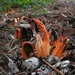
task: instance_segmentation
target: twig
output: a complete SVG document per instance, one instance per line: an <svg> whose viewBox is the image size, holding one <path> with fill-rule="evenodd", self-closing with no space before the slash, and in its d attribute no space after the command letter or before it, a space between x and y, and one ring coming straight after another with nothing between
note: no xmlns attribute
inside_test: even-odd
<svg viewBox="0 0 75 75"><path fill-rule="evenodd" d="M75 19L75 18L74 14L70 11L68 11L69 15L70 13L74 19Z"/></svg>
<svg viewBox="0 0 75 75"><path fill-rule="evenodd" d="M54 67L46 61L43 59L44 64L45 63L54 70L59 74L61 75L65 75L63 73Z"/></svg>
<svg viewBox="0 0 75 75"><path fill-rule="evenodd" d="M10 48L11 48L13 44L18 40L16 39L15 39L11 41L10 44Z"/></svg>
<svg viewBox="0 0 75 75"><path fill-rule="evenodd" d="M18 46L15 46L15 47L9 50L9 52L10 52L18 48Z"/></svg>
<svg viewBox="0 0 75 75"><path fill-rule="evenodd" d="M10 40L5 46L3 49L4 49L8 48L10 51L10 47L9 47L12 40Z"/></svg>

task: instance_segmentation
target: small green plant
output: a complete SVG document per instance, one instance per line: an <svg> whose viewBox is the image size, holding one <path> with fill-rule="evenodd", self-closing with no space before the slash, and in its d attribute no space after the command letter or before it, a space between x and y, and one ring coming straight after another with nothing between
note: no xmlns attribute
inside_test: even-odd
<svg viewBox="0 0 75 75"><path fill-rule="evenodd" d="M5 11L12 8L28 8L32 6L37 6L35 5L39 6L38 5L44 6L43 7L48 5L49 3L53 1L54 0L0 0L0 12Z"/></svg>

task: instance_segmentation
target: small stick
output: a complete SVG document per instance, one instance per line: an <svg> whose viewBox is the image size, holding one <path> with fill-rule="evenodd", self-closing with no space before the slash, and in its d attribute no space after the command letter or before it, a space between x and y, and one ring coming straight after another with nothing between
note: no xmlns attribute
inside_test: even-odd
<svg viewBox="0 0 75 75"><path fill-rule="evenodd" d="M20 46L15 46L15 47L9 50L9 52L11 52L19 47Z"/></svg>
<svg viewBox="0 0 75 75"><path fill-rule="evenodd" d="M65 75L63 73L54 67L46 61L43 59L44 64L45 63L54 70L59 74L61 75Z"/></svg>

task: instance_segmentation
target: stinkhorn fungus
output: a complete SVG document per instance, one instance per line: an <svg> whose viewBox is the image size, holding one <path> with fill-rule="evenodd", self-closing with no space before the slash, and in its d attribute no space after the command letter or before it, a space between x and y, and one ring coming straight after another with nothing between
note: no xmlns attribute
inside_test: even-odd
<svg viewBox="0 0 75 75"><path fill-rule="evenodd" d="M52 51L51 54L58 57L59 58L61 58L63 55L65 51L65 48L69 41L68 37L63 35L60 35L59 38L58 38L54 41L52 46L56 46L55 47Z"/></svg>
<svg viewBox="0 0 75 75"><path fill-rule="evenodd" d="M15 35L14 35L16 39L21 39L22 37L21 29L20 28L16 28Z"/></svg>
<svg viewBox="0 0 75 75"><path fill-rule="evenodd" d="M36 56L39 57L43 57L41 58L48 56L49 55L51 46L50 45L50 41L49 37L50 37L43 23L40 21L36 19L33 19L34 22L37 26L42 32L44 36L44 40L43 41L39 33L36 33L36 40L37 38L35 47L36 51Z"/></svg>
<svg viewBox="0 0 75 75"><path fill-rule="evenodd" d="M22 51L21 49L22 53L22 57L25 58L29 58L31 55L32 54L33 56L34 52L33 53L34 48L33 45L29 42L23 42L22 45Z"/></svg>

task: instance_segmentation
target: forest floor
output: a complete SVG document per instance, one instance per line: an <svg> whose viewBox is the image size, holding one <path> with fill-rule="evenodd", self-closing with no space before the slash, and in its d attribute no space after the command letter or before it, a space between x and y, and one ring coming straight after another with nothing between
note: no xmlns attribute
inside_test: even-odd
<svg viewBox="0 0 75 75"><path fill-rule="evenodd" d="M27 40L25 39L19 40L14 37L15 33L16 26L15 28L14 23L15 23L14 20L15 18L20 19L20 17L22 17L24 22L29 23L28 21L30 17L33 18L39 19L44 24L46 29L48 32L53 29L57 34L57 39L63 32L63 36L67 36L68 40L69 38L69 43L67 44L66 49L65 48L66 53L63 58L64 59L60 59L65 61L66 60L70 61L71 64L70 65L68 69L65 69L66 71L67 72L63 71L62 67L57 69L61 70L60 71L64 73L64 75L74 75L75 73L75 10L74 12L75 8L75 3L73 1L63 0L58 0L60 1L51 2L49 6L43 7L40 5L39 5L36 7L32 7L28 9L22 9L20 8L11 10L0 15L0 75L14 75L12 74L19 75L26 75L24 74L28 75L30 74L32 75L33 71L23 71L25 70L22 65L22 63L24 60L24 58L22 58L21 50L22 48L22 43ZM19 70L19 71L20 72L16 73L18 71L15 71L11 69L10 70L10 65L8 68L9 58L12 59L17 66ZM52 72L45 74L51 75L59 75L53 71L50 71ZM35 45L35 41L33 40L28 40L34 45ZM54 43L53 42L52 38L50 44ZM43 75L44 75L44 73L37 73L39 74L38 75L42 74ZM19 22L16 24L20 24L20 20ZM41 31L40 34L42 34ZM37 75L37 74L33 74L36 75ZM42 37L43 39L43 36Z"/></svg>

